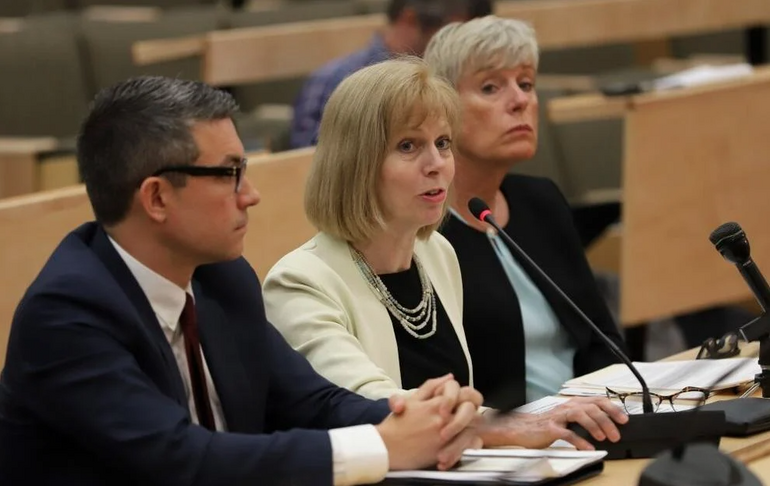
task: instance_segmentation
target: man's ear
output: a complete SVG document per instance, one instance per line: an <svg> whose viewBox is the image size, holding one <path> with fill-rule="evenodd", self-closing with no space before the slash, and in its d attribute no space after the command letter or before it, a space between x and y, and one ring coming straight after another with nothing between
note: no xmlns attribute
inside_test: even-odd
<svg viewBox="0 0 770 486"><path fill-rule="evenodd" d="M148 217L155 222L161 223L165 221L167 217L168 204L170 195L173 189L169 181L160 177L149 177L143 181L137 193L138 202Z"/></svg>

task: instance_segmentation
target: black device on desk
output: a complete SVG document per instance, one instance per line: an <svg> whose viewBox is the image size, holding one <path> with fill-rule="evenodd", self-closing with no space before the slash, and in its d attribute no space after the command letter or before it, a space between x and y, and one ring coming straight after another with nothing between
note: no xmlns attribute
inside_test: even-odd
<svg viewBox="0 0 770 486"><path fill-rule="evenodd" d="M468 205L470 211L476 218L493 226L504 239L520 261L538 273L600 338L622 363L627 366L641 384L644 414L630 415L628 423L618 426L621 436L620 442L597 441L583 427L572 423L569 428L594 445L596 449L608 451L607 459L648 458L670 448L673 444L681 442L683 430L689 433L687 439L702 442L707 442L718 445L725 428L725 413L721 411L706 411L701 413L679 412L654 413L650 392L644 379L625 353L590 320L583 312L517 244L496 222L487 204L479 198L472 198Z"/></svg>

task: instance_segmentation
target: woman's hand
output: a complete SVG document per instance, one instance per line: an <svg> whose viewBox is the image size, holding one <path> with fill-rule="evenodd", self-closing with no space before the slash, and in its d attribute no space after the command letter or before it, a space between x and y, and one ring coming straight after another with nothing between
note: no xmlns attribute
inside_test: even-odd
<svg viewBox="0 0 770 486"><path fill-rule="evenodd" d="M505 416L487 414L484 425L479 432L486 447L513 445L529 448L543 448L560 439L569 442L579 449L588 450L595 449L590 443L566 427L571 423L576 423L582 426L598 441L609 440L616 443L621 437L616 424L625 424L628 420L627 414L619 407L606 398L593 397L587 398L572 398L564 404L542 414L523 414L517 413Z"/></svg>

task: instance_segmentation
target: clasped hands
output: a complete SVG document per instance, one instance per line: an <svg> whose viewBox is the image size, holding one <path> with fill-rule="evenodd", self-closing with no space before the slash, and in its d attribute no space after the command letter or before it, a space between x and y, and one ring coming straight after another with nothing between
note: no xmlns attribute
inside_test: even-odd
<svg viewBox="0 0 770 486"><path fill-rule="evenodd" d="M512 445L530 448L544 448L558 439L566 440L580 449L593 449L592 445L566 427L571 422L576 422L585 428L595 439L615 442L621 438L616 424L624 424L629 420L624 411L605 398L577 398L540 415L514 413L502 416L494 413L479 414L478 410L483 401L482 395L471 387L462 387L449 375L429 380L411 394L392 396L388 402L392 413L376 427L388 451L390 470L419 469L436 465L439 470L449 469L459 461L465 449Z"/></svg>

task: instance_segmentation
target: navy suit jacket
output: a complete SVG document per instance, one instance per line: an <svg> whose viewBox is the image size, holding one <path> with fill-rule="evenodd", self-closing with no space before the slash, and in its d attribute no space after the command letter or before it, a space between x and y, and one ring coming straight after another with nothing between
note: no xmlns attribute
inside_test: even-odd
<svg viewBox="0 0 770 486"><path fill-rule="evenodd" d="M318 375L301 355L292 350L265 317L258 278L244 259L202 266L195 271L193 282L202 346L222 405L228 432L213 432L192 423L181 377L174 356L145 294L98 224L89 222L68 235L57 248L19 304L12 325L5 368L0 379L0 484L113 485L120 484L207 485L333 484L332 453L327 429L381 421L388 413L387 403L369 401L334 385Z"/></svg>

